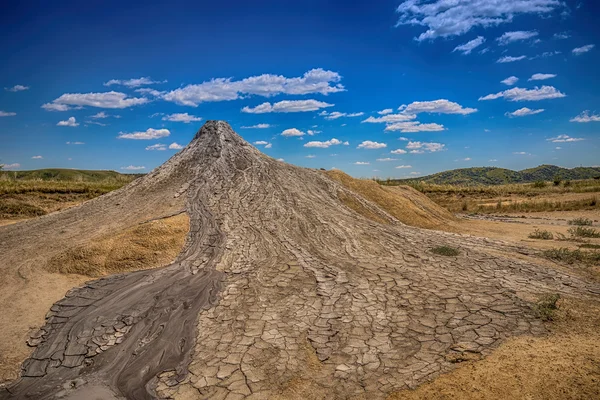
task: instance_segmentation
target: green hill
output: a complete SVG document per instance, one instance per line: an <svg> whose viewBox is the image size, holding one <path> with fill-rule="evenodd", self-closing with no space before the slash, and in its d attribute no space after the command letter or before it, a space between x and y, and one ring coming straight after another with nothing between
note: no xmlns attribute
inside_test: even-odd
<svg viewBox="0 0 600 400"><path fill-rule="evenodd" d="M143 174L122 174L115 171L93 170L56 169L41 169L39 170L17 171L0 171L0 179L21 180L65 181L82 182L108 182L106 181L129 182Z"/></svg>
<svg viewBox="0 0 600 400"><path fill-rule="evenodd" d="M600 179L600 167L579 167L571 169L564 168L552 165L542 165L537 167L518 171L493 167L475 167L446 171L418 178L404 179L392 179L391 182L398 184L402 184L418 182L424 182L432 184L475 185L494 185L516 183L526 183L538 181L548 181L552 180L557 176L564 180L593 179Z"/></svg>

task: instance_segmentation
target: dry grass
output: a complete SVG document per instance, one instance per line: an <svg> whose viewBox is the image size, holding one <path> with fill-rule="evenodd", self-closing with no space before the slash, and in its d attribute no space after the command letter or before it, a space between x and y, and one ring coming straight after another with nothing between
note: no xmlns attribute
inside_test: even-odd
<svg viewBox="0 0 600 400"><path fill-rule="evenodd" d="M439 228L455 220L450 213L437 205L426 197L410 187L404 186L387 187L370 180L356 179L338 170L332 170L325 173L348 189L353 191L375 204L400 221L408 225L426 228ZM351 202L347 202L342 198L346 205L361 214L374 220L369 211L365 211L363 205L359 207Z"/></svg>
<svg viewBox="0 0 600 400"><path fill-rule="evenodd" d="M78 274L92 277L96 277L115 273L160 267L173 261L180 252L184 244L186 235L189 229L189 219L185 213L180 215L164 219L149 222L126 230L116 235L107 236L86 244L69 248L52 257L46 266L46 271L66 274Z"/></svg>

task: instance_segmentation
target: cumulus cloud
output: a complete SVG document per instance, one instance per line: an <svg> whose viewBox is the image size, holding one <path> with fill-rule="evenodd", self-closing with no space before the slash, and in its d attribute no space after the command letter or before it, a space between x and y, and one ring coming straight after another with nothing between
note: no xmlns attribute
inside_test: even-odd
<svg viewBox="0 0 600 400"><path fill-rule="evenodd" d="M388 114L381 117L375 117L371 116L366 119L361 122L363 123L392 123L408 121L415 119L416 115L412 114L399 113L401 114Z"/></svg>
<svg viewBox="0 0 600 400"><path fill-rule="evenodd" d="M13 164L0 164L1 165L2 165L3 169L8 170L12 169L16 169L20 167L20 164L18 163L11 163Z"/></svg>
<svg viewBox="0 0 600 400"><path fill-rule="evenodd" d="M550 141L554 143L559 143L576 142L586 140L583 138L574 138L569 136L565 134L561 134L563 135L559 135L556 137L547 139L547 141Z"/></svg>
<svg viewBox="0 0 600 400"><path fill-rule="evenodd" d="M308 135L312 136L317 134L322 133L322 131L316 130L307 130Z"/></svg>
<svg viewBox="0 0 600 400"><path fill-rule="evenodd" d="M98 112L97 114L90 116L90 118L97 119L102 119L107 118L110 116L104 112Z"/></svg>
<svg viewBox="0 0 600 400"><path fill-rule="evenodd" d="M511 86L518 82L519 78L518 78L514 76L511 76L507 78L500 82L506 85Z"/></svg>
<svg viewBox="0 0 600 400"><path fill-rule="evenodd" d="M549 99L562 98L567 96L552 86L543 86L539 89L536 85L535 89L514 88L494 94L490 94L479 98L480 101L485 100L492 100L500 98L504 98L510 101L535 101Z"/></svg>
<svg viewBox="0 0 600 400"><path fill-rule="evenodd" d="M45 104L41 107L49 111L65 111L75 107L82 107L87 106L101 108L120 109L148 103L150 100L146 98L130 98L124 93L112 91L111 92L95 93L68 93L62 95L51 103Z"/></svg>
<svg viewBox="0 0 600 400"><path fill-rule="evenodd" d="M266 141L255 141L253 144L257 146L264 146L265 149L269 149L272 148L272 144Z"/></svg>
<svg viewBox="0 0 600 400"><path fill-rule="evenodd" d="M397 169L409 169L413 167L410 165L400 165L395 167Z"/></svg>
<svg viewBox="0 0 600 400"><path fill-rule="evenodd" d="M547 74L537 73L535 74L534 74L527 80L530 81L545 80L553 78L557 76L556 74Z"/></svg>
<svg viewBox="0 0 600 400"><path fill-rule="evenodd" d="M421 0L405 0L398 7L396 11L399 15L397 25L411 25L424 26L427 30L419 35L416 40L420 41L442 37L460 36L468 32L473 28L478 27L485 28L511 22L516 15L523 14L547 14L556 9L564 6L562 1L558 0L463 0L459 1L437 0L430 2L425 2Z"/></svg>
<svg viewBox="0 0 600 400"><path fill-rule="evenodd" d="M562 32L560 33L556 33L552 36L556 39L561 39L559 40L566 39L567 39L571 37L571 35L567 32Z"/></svg>
<svg viewBox="0 0 600 400"><path fill-rule="evenodd" d="M167 92L165 91L159 91L155 89L149 88L140 88L135 90L136 93L146 94L150 95L154 97L161 97Z"/></svg>
<svg viewBox="0 0 600 400"><path fill-rule="evenodd" d="M172 142L168 147L169 149L174 150L180 150L184 148L184 146L179 144L175 142Z"/></svg>
<svg viewBox="0 0 600 400"><path fill-rule="evenodd" d="M126 167L121 167L122 170L141 170L145 169L145 166L136 166L130 165Z"/></svg>
<svg viewBox="0 0 600 400"><path fill-rule="evenodd" d="M35 155L37 156L33 156L30 158L35 159L43 159L43 156L39 155Z"/></svg>
<svg viewBox="0 0 600 400"><path fill-rule="evenodd" d="M74 142L67 141L66 144L69 145L83 145L86 143L78 141Z"/></svg>
<svg viewBox="0 0 600 400"><path fill-rule="evenodd" d="M393 109L389 108L387 109L383 109L385 110L378 111L378 114L383 115L385 115L393 113Z"/></svg>
<svg viewBox="0 0 600 400"><path fill-rule="evenodd" d="M426 123L424 124L417 121L411 121L409 122L403 122L391 124L386 126L385 131L399 131L403 133L429 132L442 131L446 129L444 126L436 123Z"/></svg>
<svg viewBox="0 0 600 400"><path fill-rule="evenodd" d="M79 123L76 122L76 118L74 117L70 117L66 120L60 121L57 123L57 126L62 126L75 127L79 126Z"/></svg>
<svg viewBox="0 0 600 400"><path fill-rule="evenodd" d="M386 157L388 158L379 158L375 161L382 162L388 162L395 161L398 159L394 158Z"/></svg>
<svg viewBox="0 0 600 400"><path fill-rule="evenodd" d="M508 112L504 115L511 117L520 117L538 114L545 111L544 109L535 109L535 110L527 108L528 107L524 107L522 108L517 110L512 113Z"/></svg>
<svg viewBox="0 0 600 400"><path fill-rule="evenodd" d="M250 126L243 126L240 128L245 129L266 129L272 127L272 125L265 123L262 123L258 124Z"/></svg>
<svg viewBox="0 0 600 400"><path fill-rule="evenodd" d="M335 111L330 113L326 111L322 111L319 115L324 117L325 119L329 120L333 120L337 119L341 117L356 117L364 115L364 113L363 112L351 113L344 113Z"/></svg>
<svg viewBox="0 0 600 400"><path fill-rule="evenodd" d="M371 141L363 141L362 143L358 145L357 149L379 149L387 147L387 143L382 143Z"/></svg>
<svg viewBox="0 0 600 400"><path fill-rule="evenodd" d="M457 114L466 115L477 112L478 110L474 108L464 108L460 104L444 99L440 99L432 101L414 102L406 106L402 106L399 108L403 113L410 114L428 113L451 114Z"/></svg>
<svg viewBox="0 0 600 400"><path fill-rule="evenodd" d="M370 163L368 162L362 162L358 161L353 164L355 165L370 165Z"/></svg>
<svg viewBox="0 0 600 400"><path fill-rule="evenodd" d="M316 158L316 155L308 155L304 157L307 158L311 158L309 159Z"/></svg>
<svg viewBox="0 0 600 400"><path fill-rule="evenodd" d="M165 151L167 150L167 146L164 144L154 144L156 145L151 145L146 147L145 150L150 151Z"/></svg>
<svg viewBox="0 0 600 400"><path fill-rule="evenodd" d="M524 55L520 56L504 56L498 59L497 62L498 63L507 63L519 61L524 59L527 57Z"/></svg>
<svg viewBox="0 0 600 400"><path fill-rule="evenodd" d="M325 141L311 141L304 144L304 147L323 148L329 148L330 146L343 144L341 143L343 142L335 138Z"/></svg>
<svg viewBox="0 0 600 400"><path fill-rule="evenodd" d="M149 77L142 77L140 78L130 79L126 80L122 80L112 79L104 83L104 86L119 85L125 86L131 88L140 87L138 86L148 85L167 82L165 81L162 82L158 81L154 81Z"/></svg>
<svg viewBox="0 0 600 400"><path fill-rule="evenodd" d="M242 109L242 112L247 113L259 114L275 112L279 113L300 112L316 111L322 108L331 107L335 105L311 99L308 100L285 100L272 104L268 102L263 103L253 108L247 106Z"/></svg>
<svg viewBox="0 0 600 400"><path fill-rule="evenodd" d="M318 68L308 71L301 77L288 78L280 75L265 74L258 76L254 76L237 81L232 80L232 78L218 78L198 84L189 85L169 92L164 95L163 99L182 105L193 106L195 107L204 102L210 102L234 100L246 95L256 95L267 97L283 94L301 95L318 93L325 95L345 91L344 86L338 83L341 79L339 73Z"/></svg>
<svg viewBox="0 0 600 400"><path fill-rule="evenodd" d="M171 132L167 129L156 129L150 128L145 131L143 131L128 133L120 132L117 138L122 139L145 140L151 140L169 136Z"/></svg>
<svg viewBox="0 0 600 400"><path fill-rule="evenodd" d="M305 135L305 133L295 128L285 129L281 134L281 136L288 137L300 137Z"/></svg>
<svg viewBox="0 0 600 400"><path fill-rule="evenodd" d="M10 88L5 88L5 90L12 92L16 92L28 90L29 88L28 86L20 85L16 85Z"/></svg>
<svg viewBox="0 0 600 400"><path fill-rule="evenodd" d="M407 152L406 150L402 149L397 149L392 151L391 150L391 154L406 154Z"/></svg>
<svg viewBox="0 0 600 400"><path fill-rule="evenodd" d="M166 121L177 122L189 123L192 122L201 121L203 117L199 117L191 115L187 113L175 113L163 117L162 120Z"/></svg>
<svg viewBox="0 0 600 400"><path fill-rule="evenodd" d="M478 37L468 42L458 46L452 51L454 52L458 51L460 52L464 55L466 55L470 54L473 50L481 45L485 42L485 38L482 36L478 36Z"/></svg>
<svg viewBox="0 0 600 400"><path fill-rule="evenodd" d="M0 110L0 117L5 117L16 116L16 113L14 112L8 112Z"/></svg>
<svg viewBox="0 0 600 400"><path fill-rule="evenodd" d="M534 30L535 31L513 31L504 33L504 34L496 39L500 45L506 45L512 42L526 40L538 36L538 32Z"/></svg>
<svg viewBox="0 0 600 400"><path fill-rule="evenodd" d="M591 44L576 48L575 47L572 51L573 54L578 56L579 55L586 53L592 50L595 46L594 44Z"/></svg>
<svg viewBox="0 0 600 400"><path fill-rule="evenodd" d="M445 150L445 144L431 142L409 141L406 147L406 149L412 150L411 153L418 154L425 152L437 152Z"/></svg>
<svg viewBox="0 0 600 400"><path fill-rule="evenodd" d="M590 114L590 110L586 110L577 116L570 119L570 122L586 123L591 122L600 122L600 115L596 114L597 113Z"/></svg>

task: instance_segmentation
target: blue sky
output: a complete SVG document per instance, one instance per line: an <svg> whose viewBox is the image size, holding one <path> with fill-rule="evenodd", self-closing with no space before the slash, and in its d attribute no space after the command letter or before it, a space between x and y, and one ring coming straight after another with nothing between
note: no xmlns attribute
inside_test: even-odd
<svg viewBox="0 0 600 400"><path fill-rule="evenodd" d="M409 177L469 166L495 166L520 170L545 163L569 167L600 164L600 29L596 21L600 6L591 0L498 0L308 1L300 2L122 2L104 1L74 2L16 2L3 6L0 16L0 88L0 162L10 169L33 169L53 167L147 172L163 163L190 140L206 119L226 119L240 135L269 155L305 167L338 168L358 177Z"/></svg>

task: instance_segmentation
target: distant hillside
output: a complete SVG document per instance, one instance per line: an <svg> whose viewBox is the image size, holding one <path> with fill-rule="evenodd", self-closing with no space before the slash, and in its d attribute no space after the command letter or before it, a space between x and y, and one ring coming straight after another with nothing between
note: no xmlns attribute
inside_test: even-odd
<svg viewBox="0 0 600 400"><path fill-rule="evenodd" d="M493 167L475 167L446 171L418 178L404 179L393 179L392 182L403 184L414 182L424 182L434 184L475 185L495 185L513 183L528 183L542 180L547 181L553 180L555 176L559 176L564 180L570 180L600 178L600 167L579 167L571 169L564 168L552 165L542 165L537 167L518 171Z"/></svg>
<svg viewBox="0 0 600 400"><path fill-rule="evenodd" d="M17 171L0 171L0 179L23 180L68 181L81 182L125 181L130 181L142 175L143 174L122 174L115 171L91 170L57 169L41 169L39 170Z"/></svg>

